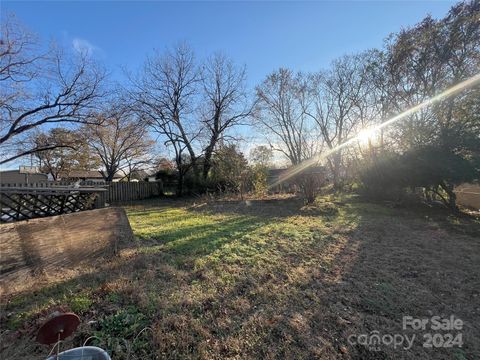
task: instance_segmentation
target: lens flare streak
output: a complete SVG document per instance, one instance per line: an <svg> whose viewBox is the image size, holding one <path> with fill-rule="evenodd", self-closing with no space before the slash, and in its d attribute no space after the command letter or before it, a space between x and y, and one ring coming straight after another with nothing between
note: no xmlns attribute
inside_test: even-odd
<svg viewBox="0 0 480 360"><path fill-rule="evenodd" d="M373 133L409 116L433 104L444 100L460 92L465 89L470 88L480 83L480 73L472 77L459 83L444 91L421 103L416 105L409 109L391 118L376 126L369 129L369 132ZM268 187L272 188L300 173L311 166L316 165L329 156L340 150L353 144L364 134L360 133L348 139L341 144L321 154L318 154L287 170L279 179Z"/></svg>

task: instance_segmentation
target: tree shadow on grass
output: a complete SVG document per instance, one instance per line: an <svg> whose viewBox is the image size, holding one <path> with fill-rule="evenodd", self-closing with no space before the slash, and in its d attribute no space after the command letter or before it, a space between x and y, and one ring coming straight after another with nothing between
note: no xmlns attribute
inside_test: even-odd
<svg viewBox="0 0 480 360"><path fill-rule="evenodd" d="M476 339L480 338L480 318L476 309L480 286L478 276L480 260L480 244L468 233L462 235L452 230L448 221L439 217L434 220L410 216L394 209L384 209L373 204L348 204L349 216L356 220L356 226L352 231L328 243L305 242L304 252L292 261L286 255L275 269L252 271L220 296L208 298L201 304L191 304L186 309L178 308L178 317L184 313L199 314L190 319L192 336L196 334L195 340L181 347L185 356L211 351L224 357L355 359L382 359L389 358L418 359L477 358L480 354L480 347ZM435 315L445 318L454 315L466 322L463 331L465 345L461 348L440 348L428 349L423 346L423 333L402 328L402 316L412 316L416 318L429 318ZM349 343L349 336L367 335L376 330L381 334L400 334L417 337L412 349L382 345L378 347ZM156 325L161 341L165 336L166 325L159 321ZM204 324L203 332L199 334L195 327L199 322ZM479 230L478 224L466 224L473 229ZM215 339L216 348L210 346L211 336ZM164 350L170 350L167 343ZM168 321L173 322L174 314Z"/></svg>
<svg viewBox="0 0 480 360"><path fill-rule="evenodd" d="M336 215L337 210L334 204L330 202L322 202L311 205L306 205L304 201L301 197L288 197L290 198L258 200L240 200L220 201L206 202L201 204L188 206L188 210L199 213L212 214L229 214L251 216L270 220L276 218L280 219L298 215L303 216L329 216Z"/></svg>
<svg viewBox="0 0 480 360"><path fill-rule="evenodd" d="M192 263L202 257L209 255L222 247L244 235L249 233L266 224L264 219L248 216L240 216L206 224L189 226L170 231L162 231L150 233L148 236L137 235L138 240L137 245L140 252L151 254L161 252L175 264L190 267Z"/></svg>
<svg viewBox="0 0 480 360"><path fill-rule="evenodd" d="M207 224L188 226L167 231L152 232L147 236L137 235L134 243L123 243L120 251L135 252L124 259L117 259L100 258L95 262L89 261L88 273L81 274L83 263L78 265L79 275L64 281L60 281L52 285L21 292L15 295L15 300L7 305L7 309L23 309L27 312L28 303L32 302L31 308L38 305L37 299L48 301L49 298L67 298L74 295L76 290L86 287L93 288L120 275L137 276L133 273L124 272L124 267L131 267L133 271L143 271L147 265L155 259L160 263L168 264L178 270L186 270L191 269L196 260L208 255L240 237L264 225L265 220L247 216L239 216L219 221L215 221ZM97 263L93 271L91 265Z"/></svg>
<svg viewBox="0 0 480 360"><path fill-rule="evenodd" d="M245 213L244 208L204 209L189 209L199 215L222 213L237 215L215 222L162 232L156 236L140 239L132 254L117 261L101 265L95 273L85 274L38 292L28 293L7 308L7 312L13 310L33 314L31 324L47 314L37 309L39 305L57 298L57 303L69 305L70 298L78 292L87 294L94 302L97 313L87 310L80 315L85 322L113 313L123 306L136 306L149 317L156 338L150 346L163 357L262 358L382 359L387 358L428 359L479 356L479 347L475 340L480 337L480 319L474 305L480 286L478 277L480 246L470 232L453 231L446 219L419 216L379 205L356 202L340 205L338 211L328 215L332 225L321 229L307 238L299 238L301 247L293 247L293 240L279 236L268 238L266 257L275 255L274 261L258 264L240 260L233 266L228 262L221 262L216 269L215 264L207 261L199 272L194 271L193 263L218 251L243 235L269 223L280 223L292 209L298 209L294 202L279 202L280 208ZM418 341L412 350L406 351L383 347L379 351L348 343L348 335L368 334L376 329L383 334L405 333L401 327L403 315L426 318L431 315L444 316L455 315L465 321L465 349L424 349ZM317 215L314 208L303 214L307 221L314 221ZM80 336L65 345L78 345L85 337ZM218 279L225 274L230 275L228 285ZM91 335L92 328L83 328L81 335ZM147 294L156 296L150 303ZM45 354L44 349L37 349L37 354ZM479 227L469 224L473 232Z"/></svg>
<svg viewBox="0 0 480 360"><path fill-rule="evenodd" d="M10 330L19 330L21 335L18 339L28 340L28 351L32 351L32 358L38 354L39 358L45 357L47 349L34 343L34 334L49 314L54 311L76 311L82 318L83 324L78 334L63 345L65 347L79 346L86 337L94 334L95 328L84 324L90 319L95 321L106 316L113 315L124 307L139 306L139 312L148 312L152 306L149 297L149 287L154 287L153 293L165 291L169 293L178 293L181 287L187 286L192 280L190 273L196 261L216 251L246 233L263 225L265 221L253 217L239 216L203 225L190 226L152 235L147 238L138 238L136 245L124 246L122 251L134 251L124 258L115 258L102 263L100 258L98 266L94 271L47 286L35 291L26 291L16 296L12 301L2 305L2 319L3 341L12 342L8 335L16 334ZM86 302L85 308L78 305L79 301ZM8 350L2 354L8 357L12 354ZM89 309L92 308L102 309L101 313Z"/></svg>

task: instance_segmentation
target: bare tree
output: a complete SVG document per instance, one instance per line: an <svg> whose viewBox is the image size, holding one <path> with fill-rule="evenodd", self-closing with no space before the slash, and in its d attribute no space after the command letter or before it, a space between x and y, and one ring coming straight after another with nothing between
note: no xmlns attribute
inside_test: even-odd
<svg viewBox="0 0 480 360"><path fill-rule="evenodd" d="M46 55L41 52L38 39L35 35L22 26L16 19L13 14L6 14L2 20L1 34L0 69L0 81L5 81L10 80L18 83L32 80L37 73L37 64Z"/></svg>
<svg viewBox="0 0 480 360"><path fill-rule="evenodd" d="M480 24L479 19L480 1L466 1L453 6L444 19L437 20L428 16L418 24L390 37L385 47L385 85L390 92L391 106L399 112L409 108L432 97L456 84L477 74L480 67ZM426 108L409 116L404 121L393 124L390 137L399 151L415 153L429 147L434 149L438 157L445 156L444 162L438 164L447 164L452 153L460 160L469 160L471 169L478 169L478 160L480 156L480 124L478 110L480 106L480 91L478 86L463 91L441 102L437 102ZM444 178L440 181L436 180L433 172L429 172L430 184L425 187L427 198L439 197L450 209L456 209L456 198L454 187L460 180L448 176L448 168L442 171ZM465 181L469 171L462 171L458 168L455 172L456 177L463 174ZM454 169L459 163L453 162L449 168ZM449 195L444 197L441 193Z"/></svg>
<svg viewBox="0 0 480 360"><path fill-rule="evenodd" d="M196 156L193 142L198 138L200 131L198 124L192 117L194 110L194 98L198 93L199 76L193 52L187 45L182 44L163 54L156 53L153 57L148 58L142 72L138 78L132 80L134 89L130 93L135 101L135 108L147 121L167 147L173 148L179 177L177 194L182 195L184 176L192 167L196 172Z"/></svg>
<svg viewBox="0 0 480 360"><path fill-rule="evenodd" d="M41 171L51 175L53 180L57 180L61 176L67 176L73 170L89 170L98 168L99 164L98 158L90 150L78 132L63 128L54 128L46 132L42 132L35 134L32 140L34 143L34 148L43 148L44 150L36 152L35 155ZM46 149L49 144L53 148Z"/></svg>
<svg viewBox="0 0 480 360"><path fill-rule="evenodd" d="M305 107L305 111L317 124L323 141L329 149L333 149L342 143L360 126L366 122L365 106L367 77L367 72L361 56L346 56L333 62L330 70L312 75L310 84L313 101L311 107ZM333 181L336 188L340 187L342 156L342 150L338 149L329 159L329 165L333 175Z"/></svg>
<svg viewBox="0 0 480 360"><path fill-rule="evenodd" d="M251 149L249 156L250 156L250 160L255 164L267 168L271 165L273 156L273 152L271 148L267 146L263 145L259 145Z"/></svg>
<svg viewBox="0 0 480 360"><path fill-rule="evenodd" d="M218 53L210 57L202 68L202 84L204 100L202 110L202 121L206 131L207 140L207 144L204 150L203 167L203 176L205 180L212 166L212 156L220 140L225 140L226 132L231 128L242 123L250 114L253 106L249 104L245 87L246 77L245 67L236 67L232 60L228 59L225 55Z"/></svg>
<svg viewBox="0 0 480 360"><path fill-rule="evenodd" d="M438 94L440 89L445 89L478 73L480 62L480 25L478 17L480 6L478 1L458 3L451 9L447 17L441 20L435 20L429 16L414 27L405 29L390 38L385 49L386 67L386 85L390 91L391 105L398 113ZM463 135L458 134L468 128L473 132L478 129L478 117L473 116L457 117L458 110L465 107L464 102L474 98L478 99L478 87L443 101L410 116L404 121L395 125L392 134L397 146L403 150L434 143L450 146L453 138L459 140Z"/></svg>
<svg viewBox="0 0 480 360"><path fill-rule="evenodd" d="M91 148L94 153L99 157L103 168L102 173L106 181L112 181L116 173L128 168L131 170L136 169L148 160L153 142L149 139L145 123L129 111L121 107L112 107L106 112L96 115L101 119L101 124L94 124L86 125L83 130L85 140Z"/></svg>
<svg viewBox="0 0 480 360"><path fill-rule="evenodd" d="M100 87L105 75L87 54L68 54L52 46L44 53L40 51L41 46L36 37L20 26L11 15L1 24L2 35L0 47L0 146L2 151L0 165L23 156L51 148L56 145L48 144L41 148L25 148L26 140L31 131L45 125L63 123L89 123L89 115L96 106L101 94Z"/></svg>
<svg viewBox="0 0 480 360"><path fill-rule="evenodd" d="M312 156L316 151L317 142L314 139L313 128L310 120L306 115L304 111L306 96L308 90L305 78L300 74L296 76L290 70L281 68L277 71L269 75L256 89L257 97L257 102L254 114L258 127L263 130L272 149L281 153L287 157L294 166L302 161Z"/></svg>

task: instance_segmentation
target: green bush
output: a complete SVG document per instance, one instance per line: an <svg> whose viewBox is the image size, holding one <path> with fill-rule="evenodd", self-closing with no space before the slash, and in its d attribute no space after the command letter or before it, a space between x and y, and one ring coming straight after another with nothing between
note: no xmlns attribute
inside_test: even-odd
<svg viewBox="0 0 480 360"><path fill-rule="evenodd" d="M251 168L252 174L252 184L253 190L256 196L261 196L265 195L268 189L268 184L267 180L268 176L268 171L267 167L260 164L256 164Z"/></svg>
<svg viewBox="0 0 480 360"><path fill-rule="evenodd" d="M373 198L381 199L398 200L404 198L409 193L413 193L414 188L424 188L424 200L438 199L452 209L456 208L456 198L453 190L454 186L466 182L474 181L479 178L479 166L474 160L434 146L425 146L427 147L416 148L402 154L388 153L376 158L370 159L365 163L359 175L363 185L363 190L366 195Z"/></svg>

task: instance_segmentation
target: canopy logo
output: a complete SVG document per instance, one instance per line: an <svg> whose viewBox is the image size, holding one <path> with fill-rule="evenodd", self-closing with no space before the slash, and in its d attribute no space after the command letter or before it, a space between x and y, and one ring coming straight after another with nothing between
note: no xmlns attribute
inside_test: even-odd
<svg viewBox="0 0 480 360"><path fill-rule="evenodd" d="M446 319L439 316L434 316L430 318L415 318L411 316L404 316L402 320L402 329L409 331L413 330L423 332L422 336L419 334L381 334L376 329L367 334L353 334L348 337L348 341L350 345L363 345L371 351L380 351L382 346L392 346L394 349L407 350L411 349L417 337L421 342L422 346L426 348L438 348L463 347L462 329L464 324L462 320L452 315Z"/></svg>
<svg viewBox="0 0 480 360"><path fill-rule="evenodd" d="M368 333L370 334L351 335L347 338L350 345L362 345L366 347L371 351L379 351L382 345L387 346L393 346L394 349L398 349L409 350L413 345L415 338L415 334L410 336L401 334L388 334L380 335L379 331L375 330Z"/></svg>

